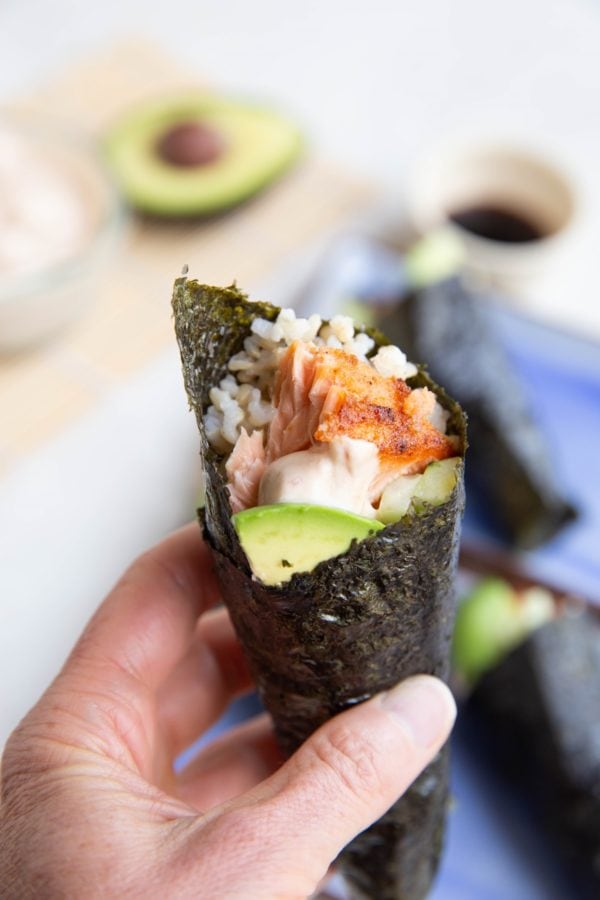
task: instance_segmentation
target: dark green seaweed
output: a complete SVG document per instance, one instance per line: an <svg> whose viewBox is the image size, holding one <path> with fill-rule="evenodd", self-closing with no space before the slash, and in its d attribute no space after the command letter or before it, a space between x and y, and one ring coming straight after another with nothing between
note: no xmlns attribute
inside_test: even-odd
<svg viewBox="0 0 600 900"><path fill-rule="evenodd" d="M518 783L533 803L542 824L554 836L565 860L571 865L574 880L572 897L598 898L600 894L600 663L600 618L597 611L565 614L536 630L530 637L481 678L467 706L467 712L482 724L490 741L490 753L509 783Z"/></svg>
<svg viewBox="0 0 600 900"><path fill-rule="evenodd" d="M198 422L206 481L206 505L202 515L205 536L212 548L224 598L254 675L260 697L271 714L282 750L289 754L328 718L415 673L429 673L447 679L455 605L454 581L464 496L461 467L454 492L446 503L410 515L361 542L353 544L345 554L322 562L310 573L297 573L282 587L268 587L254 579L232 524L222 457L209 447L204 433L203 414L208 403L208 390L224 376L228 359L242 347L251 319L258 314L271 320L279 314L276 307L251 303L235 288L209 288L182 277L175 282L173 305L187 393ZM339 862L355 895L383 900L418 900L426 895L439 861L447 799L447 755L444 750L403 797L378 823L356 838L342 854ZM465 420L459 407L422 372L410 383L431 386L451 415L451 428L466 447ZM383 335L373 334L379 344L387 342Z"/></svg>
<svg viewBox="0 0 600 900"><path fill-rule="evenodd" d="M433 377L444 384L468 414L470 443L468 489L472 478L475 489L485 497L488 512L512 542L523 548L532 548L550 539L576 515L574 508L561 494L557 486L560 482L553 470L545 440L529 410L522 388L501 346L493 333L482 308L485 301L464 288L459 279L455 278L426 288L403 301L381 321L389 337L403 349L413 361L426 364Z"/></svg>

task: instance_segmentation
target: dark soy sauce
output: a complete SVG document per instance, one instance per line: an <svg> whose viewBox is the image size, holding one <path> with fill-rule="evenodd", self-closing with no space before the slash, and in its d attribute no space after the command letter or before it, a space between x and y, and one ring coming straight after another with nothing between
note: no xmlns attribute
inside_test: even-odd
<svg viewBox="0 0 600 900"><path fill-rule="evenodd" d="M449 219L466 230L478 236L499 242L508 243L523 243L538 240L544 236L545 232L524 216L499 207L482 205L466 208L449 214Z"/></svg>

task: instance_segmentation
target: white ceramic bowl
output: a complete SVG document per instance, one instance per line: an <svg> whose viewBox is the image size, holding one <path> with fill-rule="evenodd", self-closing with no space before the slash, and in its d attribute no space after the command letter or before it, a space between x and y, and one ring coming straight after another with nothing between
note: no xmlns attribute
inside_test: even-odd
<svg viewBox="0 0 600 900"><path fill-rule="evenodd" d="M469 141L448 144L424 159L414 173L409 190L410 217L416 229L421 235L444 224L463 242L467 269L479 282L518 294L522 287L545 273L559 258L565 246L575 232L579 204L575 182L565 167L557 165L540 152L494 141L483 142ZM511 211L538 225L544 235L537 239L519 243L510 243L479 236L448 218L452 213L480 206L494 207Z"/></svg>
<svg viewBox="0 0 600 900"><path fill-rule="evenodd" d="M13 271L0 267L0 352L13 352L40 342L52 336L85 312L96 297L99 279L119 245L124 223L124 210L115 186L92 142L79 135L50 123L21 117L0 117L0 128L20 142L27 160L44 159L45 171L59 173L58 189L41 198L40 220L47 223L53 212L59 217L61 188L74 209L81 210L80 234L72 244L54 257L51 251L44 252L52 242L52 234L38 240L38 253L32 253L32 262ZM18 189L30 190L39 172L27 177L27 161L18 170ZM0 228L11 229L10 206L4 218L0 214Z"/></svg>

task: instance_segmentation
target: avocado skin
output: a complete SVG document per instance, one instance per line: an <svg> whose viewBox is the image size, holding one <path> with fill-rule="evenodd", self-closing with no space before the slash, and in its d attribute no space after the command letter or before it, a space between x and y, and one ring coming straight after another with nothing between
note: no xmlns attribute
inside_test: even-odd
<svg viewBox="0 0 600 900"><path fill-rule="evenodd" d="M278 113L261 106L234 101L209 94L191 93L176 97L153 100L135 107L109 129L103 142L104 155L122 192L130 204L141 213L162 218L207 218L225 212L250 199L273 182L293 165L303 150L303 140L297 127ZM196 118L215 128L231 132L221 158L214 163L196 167L179 167L162 159L156 145L166 130ZM253 129L247 151L244 146L246 130Z"/></svg>
<svg viewBox="0 0 600 900"><path fill-rule="evenodd" d="M187 392L198 421L207 485L206 506L199 514L206 540L211 545L222 592L263 701L273 718L278 739L284 753L291 754L316 728L335 714L417 673L430 673L447 680L455 604L454 582L464 501L463 464L458 465L456 485L449 499L440 506L427 506L354 545L341 556L321 562L311 573L296 573L284 586L269 587L252 578L248 563L232 524L223 461L208 445L202 421L210 387L224 375L227 359L242 347L252 319L258 315L273 321L280 310L267 304L251 304L235 286L214 289L180 277L174 285L173 306ZM427 895L440 858L448 793L448 748L444 749L404 795L377 823L353 840L338 860L353 896L383 900L420 900ZM449 413L451 427L466 448L466 421L459 406L422 371L410 381L411 386L430 386ZM388 342L381 333L367 329L380 345Z"/></svg>

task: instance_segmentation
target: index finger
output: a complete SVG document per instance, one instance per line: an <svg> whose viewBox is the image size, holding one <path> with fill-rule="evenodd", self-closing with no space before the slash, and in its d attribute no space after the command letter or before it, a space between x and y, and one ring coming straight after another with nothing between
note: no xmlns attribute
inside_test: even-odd
<svg viewBox="0 0 600 900"><path fill-rule="evenodd" d="M137 559L118 582L91 620L74 649L66 666L93 662L102 663L135 678L154 691L167 677L184 654L193 639L195 626L200 615L218 601L219 593L209 549L202 539L197 522L179 530Z"/></svg>

